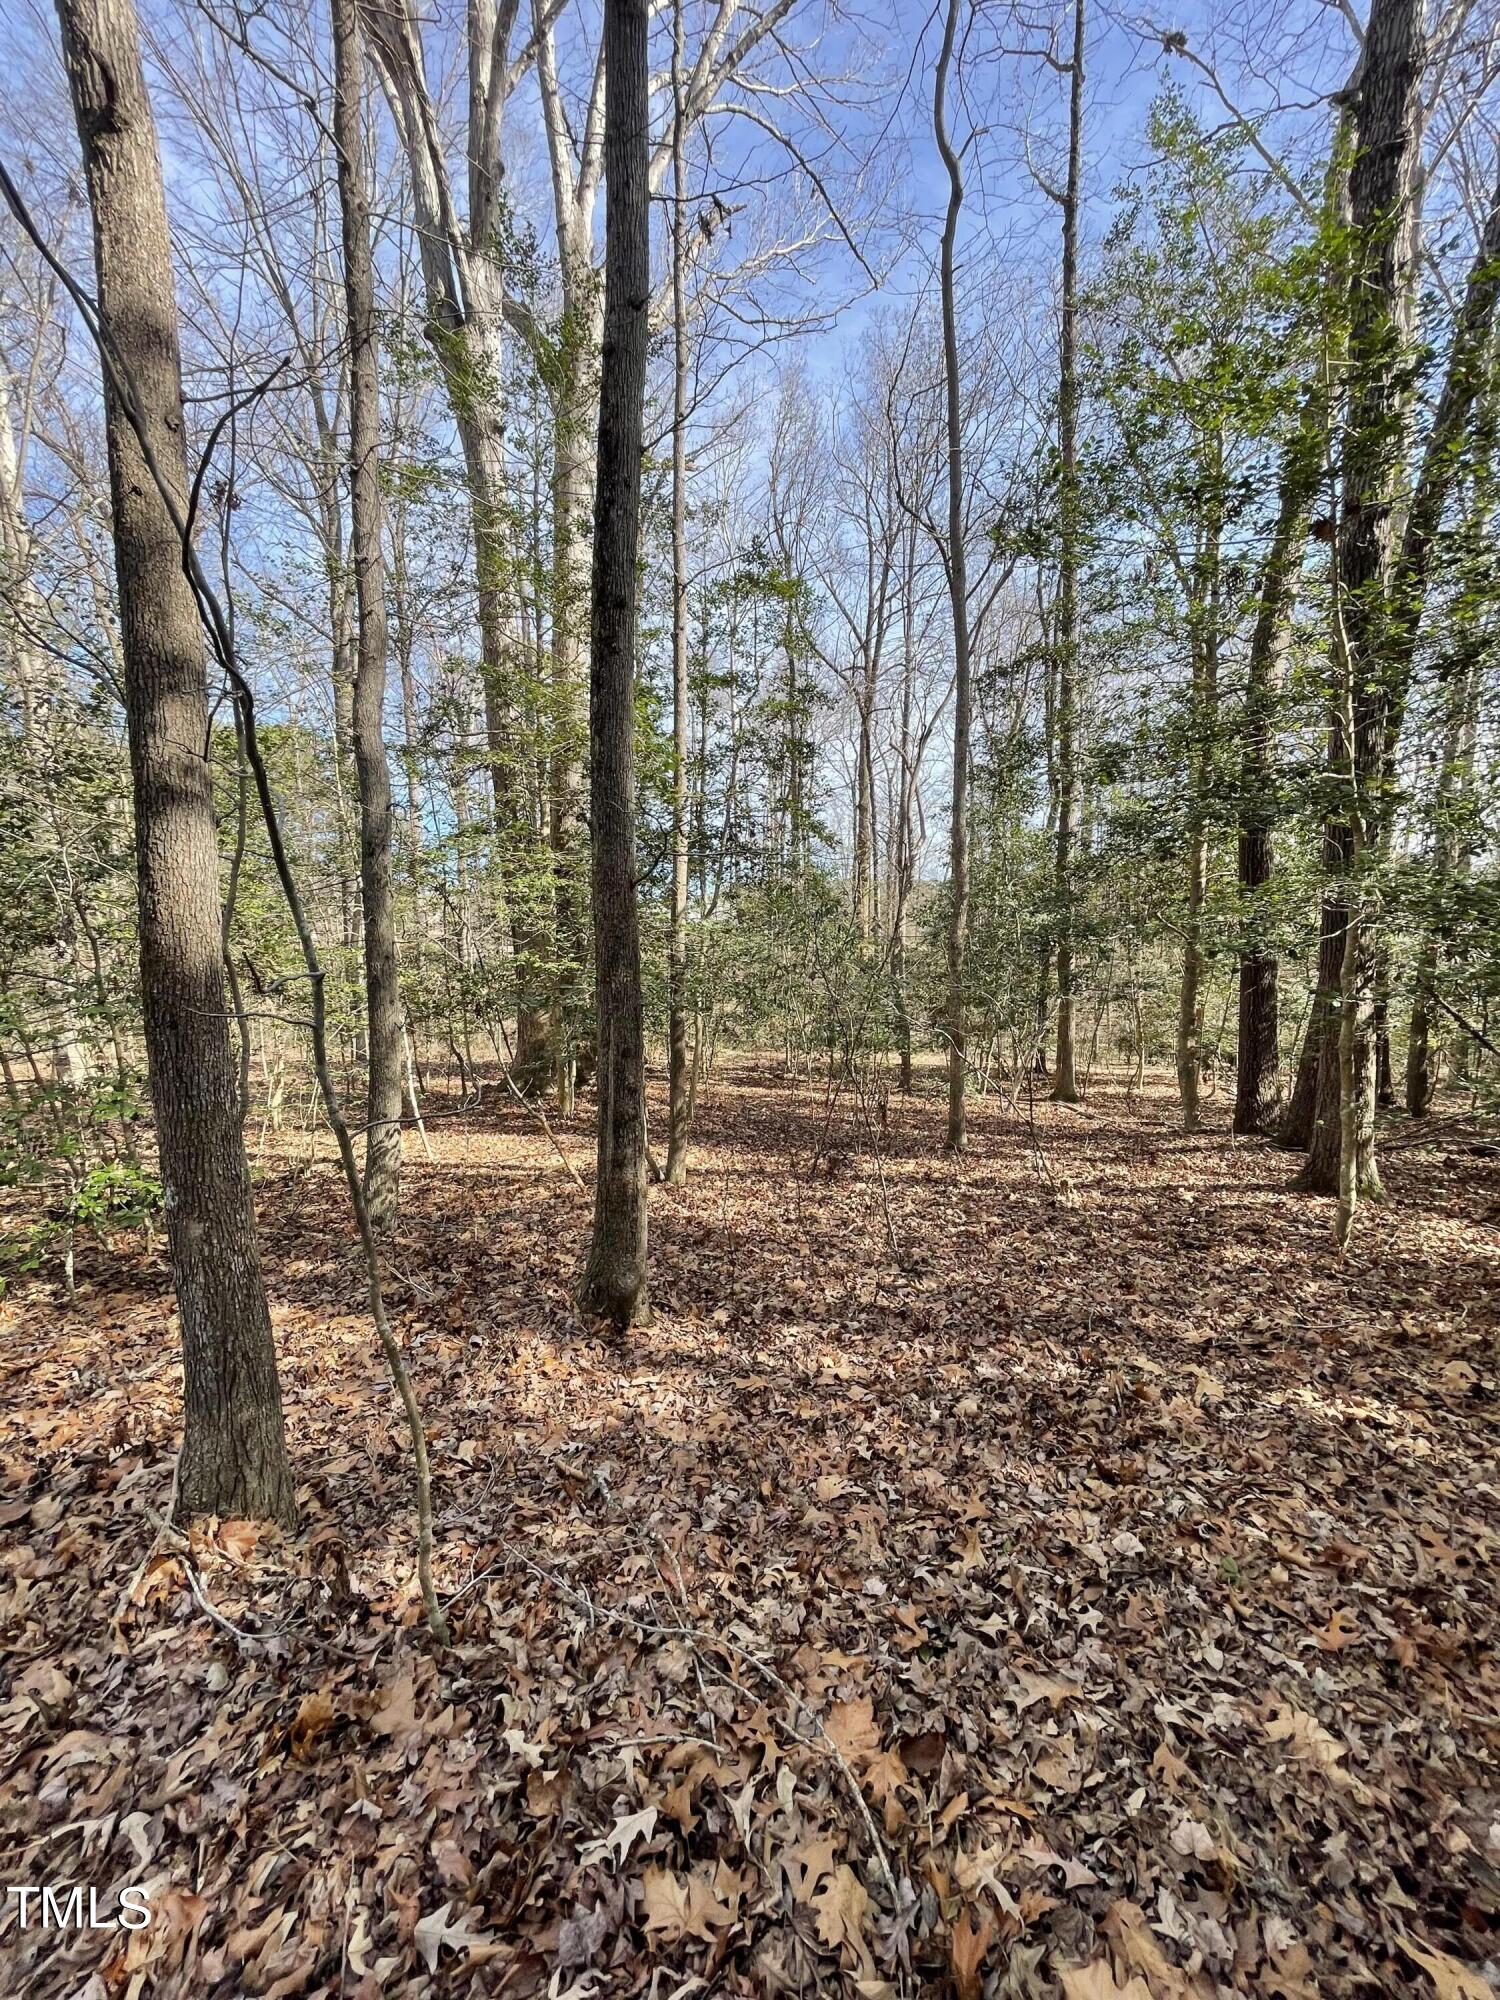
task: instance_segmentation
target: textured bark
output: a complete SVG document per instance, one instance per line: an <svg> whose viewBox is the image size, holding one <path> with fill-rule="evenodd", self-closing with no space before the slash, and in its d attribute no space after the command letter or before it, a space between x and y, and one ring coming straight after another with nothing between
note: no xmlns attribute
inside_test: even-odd
<svg viewBox="0 0 1500 2000"><path fill-rule="evenodd" d="M1201 940L1202 918L1207 886L1207 844L1202 825L1201 809L1193 810L1186 844L1187 903L1176 1039L1176 1068L1183 1128L1189 1134L1199 1129L1202 1062L1202 1030L1204 959ZM1195 779L1193 786L1195 801L1202 797Z"/></svg>
<svg viewBox="0 0 1500 2000"><path fill-rule="evenodd" d="M1311 510L1321 473L1323 436L1318 399L1309 395L1279 473L1277 520L1257 578L1257 611L1248 665L1238 842L1238 882L1248 933L1239 958L1236 1084L1233 1130L1242 1137L1270 1131L1274 1122L1279 1051L1279 961L1264 941L1257 904L1274 873L1273 829L1276 818L1274 756L1276 715L1290 624Z"/></svg>
<svg viewBox="0 0 1500 2000"><path fill-rule="evenodd" d="M1471 643L1444 679L1445 712L1434 808L1436 824L1433 858L1434 874L1443 887L1463 871L1466 858L1455 831L1454 813L1462 797L1472 764L1470 743L1482 674L1484 639L1481 634L1477 647ZM1438 1080L1438 1064L1434 1061L1433 1036L1439 1021L1438 980L1443 950L1439 926L1429 919L1418 947L1404 1077L1405 1108L1411 1117L1426 1117L1431 1111ZM1491 533L1487 508L1481 516L1480 535Z"/></svg>
<svg viewBox="0 0 1500 2000"><path fill-rule="evenodd" d="M604 57L606 68L605 152L607 172L605 312L591 596L590 789L593 840L591 877L599 1048L597 1161L593 1237L579 1292L580 1307L623 1328L647 1314L647 1232L644 1035L635 847L634 692L643 424L650 295L649 246L647 0L604 0Z"/></svg>
<svg viewBox="0 0 1500 2000"><path fill-rule="evenodd" d="M667 1183L676 1185L686 1178L689 1092L686 995L687 975L687 913L689 882L688 807L688 739L689 707L686 540L686 435L688 372L685 279L687 254L684 78L682 71L682 0L674 0L672 67L673 119L672 233L671 238L673 347L672 545L673 776L671 905L668 968L669 1040Z"/></svg>
<svg viewBox="0 0 1500 2000"><path fill-rule="evenodd" d="M585 641L589 617L589 514L594 495L589 448L590 418L597 402L593 340L574 329L572 311L565 307L563 379L554 400L553 550L551 675L552 699L548 829L555 929L550 996L551 1058L560 1111L571 1113L575 1094L575 1060L585 1012L579 987L587 962L586 851L583 808L583 764L587 732L583 708ZM592 265L586 261L574 287L587 301L596 284ZM593 317L587 304L578 309Z"/></svg>
<svg viewBox="0 0 1500 2000"><path fill-rule="evenodd" d="M294 1497L225 1009L217 856L210 776L204 641L176 527L150 473L113 375L105 370L106 425L135 813L144 1027L184 1358L185 1426L178 1481L179 1511L293 1520ZM58 0L64 55L77 121L94 224L97 302L102 331L164 479L185 512L186 488L180 365L171 258L155 132L141 67L136 18L130 0Z"/></svg>
<svg viewBox="0 0 1500 2000"><path fill-rule="evenodd" d="M1333 636L1334 698L1343 713L1343 802L1330 817L1347 854L1349 885L1341 967L1337 1045L1338 1149L1331 1176L1325 1125L1314 1133L1304 1184L1338 1195L1337 1235L1346 1240L1359 1199L1380 1189L1374 1154L1374 1060L1371 1017L1380 938L1363 879L1380 846L1380 788L1396 701L1390 590L1393 519L1399 498L1410 389L1403 321L1414 247L1410 225L1412 188L1420 153L1420 76L1424 55L1421 0L1372 0L1356 114L1356 154L1350 177L1351 268L1347 376L1350 385L1344 429Z"/></svg>
<svg viewBox="0 0 1500 2000"><path fill-rule="evenodd" d="M380 415L374 285L362 134L362 39L357 0L330 0L335 73L334 122L342 229L349 363L351 541L357 621L357 652L352 728L360 813L360 851L368 1076L364 1190L371 1226L379 1234L395 1223L401 1161L402 1016L398 977L392 866L392 791L383 731L388 641L382 537L383 509L378 462Z"/></svg>
<svg viewBox="0 0 1500 2000"><path fill-rule="evenodd" d="M553 1054L547 995L553 946L550 877L530 776L530 756L515 689L516 640L509 586L512 562L507 501L504 380L505 284L498 246L502 238L502 134L508 96L527 65L508 56L519 0L470 7L466 35L469 93L466 155L469 187L467 229L458 226L436 110L426 82L418 24L410 0L386 0L365 22L406 154L431 340L460 441L471 513L487 761L517 986L517 1032L513 1078L525 1088L542 1088L553 1072Z"/></svg>
<svg viewBox="0 0 1500 2000"><path fill-rule="evenodd" d="M940 278L947 460L947 540L944 552L953 631L955 679L950 836L951 905L947 941L948 1114L944 1150L954 1154L965 1145L965 999L970 887L968 848L968 796L972 692L966 554L964 542L964 469L954 268L957 232L964 192L960 159L950 140L947 123L947 90L963 0L949 0L934 89L934 137L948 177L949 193L941 246Z"/></svg>
<svg viewBox="0 0 1500 2000"><path fill-rule="evenodd" d="M1290 1148L1308 1150L1313 1146L1315 1132L1337 1119L1336 1056L1334 1052L1346 911L1340 884L1345 866L1339 828L1324 828L1323 868L1332 886L1325 892L1320 913L1320 935L1315 987L1291 1099L1277 1133L1278 1142ZM1333 732L1330 743L1330 759L1339 754L1340 734Z"/></svg>
<svg viewBox="0 0 1500 2000"><path fill-rule="evenodd" d="M1058 1002L1056 1052L1052 1096L1059 1102L1077 1102L1074 1042L1074 853L1077 782L1079 497L1077 450L1078 393L1076 355L1078 217L1081 169L1082 97L1084 78L1084 0L1075 0L1073 53L1071 62L1068 173L1064 192L1059 395L1060 484L1059 489L1060 560L1056 629L1057 663L1056 734L1057 805L1055 878L1060 920L1057 960Z"/></svg>
<svg viewBox="0 0 1500 2000"><path fill-rule="evenodd" d="M1190 610L1191 650L1189 782L1186 865L1187 893L1176 1043L1176 1064L1184 1130L1191 1133L1199 1128L1203 1048L1204 982L1209 963L1203 945L1203 920L1207 891L1209 854L1206 823L1217 721L1222 578L1221 573L1224 477L1221 435L1216 439L1213 477L1204 480L1207 496L1193 567Z"/></svg>

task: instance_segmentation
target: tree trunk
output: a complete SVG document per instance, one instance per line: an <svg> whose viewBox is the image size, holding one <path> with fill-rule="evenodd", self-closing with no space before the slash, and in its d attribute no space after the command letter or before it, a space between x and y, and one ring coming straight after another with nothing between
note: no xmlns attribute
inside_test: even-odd
<svg viewBox="0 0 1500 2000"><path fill-rule="evenodd" d="M1319 398L1310 392L1281 467L1276 524L1258 576L1256 623L1252 634L1245 705L1238 846L1238 877L1244 938L1239 956L1236 1085L1233 1130L1242 1137L1269 1132L1274 1124L1279 1053L1278 959L1266 942L1267 916L1260 906L1273 875L1276 808L1274 758L1276 719L1288 635L1312 504L1321 474L1323 441Z"/></svg>
<svg viewBox="0 0 1500 2000"><path fill-rule="evenodd" d="M1188 832L1187 873L1188 894L1176 1040L1176 1069L1184 1132L1192 1133L1199 1129L1202 1055L1203 961L1201 935L1207 876L1207 846L1199 809Z"/></svg>
<svg viewBox="0 0 1500 2000"><path fill-rule="evenodd" d="M178 1475L179 1512L294 1520L294 1497L226 1014L203 635L177 529L147 465L143 439L185 516L187 497L180 366L171 256L155 131L140 61L137 23L131 0L58 0L63 44L93 213L98 314L106 349L105 410L135 813L144 1027L184 1358L184 1437Z"/></svg>
<svg viewBox="0 0 1500 2000"><path fill-rule="evenodd" d="M597 278L586 256L566 289L559 381L554 408L554 432L550 788L548 830L555 924L551 986L552 1060L560 1111L571 1112L574 1093L574 1058L582 1010L577 993L587 956L582 787L585 723L581 712L586 622L589 615L588 531L593 489L588 446L596 394L593 296Z"/></svg>
<svg viewBox="0 0 1500 2000"><path fill-rule="evenodd" d="M677 1185L686 1178L689 1086L687 1040L687 909L689 888L688 799L688 740L689 712L686 545L686 438L688 367L685 286L686 254L686 180L682 46L682 0L674 0L672 66L673 117L672 266L673 368L672 513L673 792L672 803L672 866L668 979L669 1024L669 1114L665 1179Z"/></svg>
<svg viewBox="0 0 1500 2000"><path fill-rule="evenodd" d="M947 941L948 1114L944 1150L959 1153L965 1145L965 997L970 887L968 848L968 795L972 692L964 513L965 497L955 282L956 237L964 195L960 158L950 141L947 123L947 90L963 0L949 0L935 81L934 136L948 176L949 194L942 238L940 276L947 457L947 543L944 555L953 629L955 692L950 838L951 905Z"/></svg>
<svg viewBox="0 0 1500 2000"><path fill-rule="evenodd" d="M1176 1044L1177 1072L1184 1131L1191 1133L1199 1129L1202 1065L1202 1027L1207 965L1203 939L1209 856L1206 819L1213 776L1218 704L1218 657L1220 644L1222 515L1224 487L1223 439L1216 438L1212 473L1204 482L1208 497L1193 566L1190 612L1192 662L1190 696L1189 787L1186 870L1187 904Z"/></svg>
<svg viewBox="0 0 1500 2000"><path fill-rule="evenodd" d="M402 1150L401 1113L402 1016L398 977L392 866L392 790L384 736L387 630L379 457L380 416L377 339L362 120L363 54L357 0L330 0L334 64L334 134L342 229L349 366L351 540L357 619L357 653L352 728L360 811L360 852L368 1074L364 1188L371 1225L378 1234L393 1226L397 1209Z"/></svg>
<svg viewBox="0 0 1500 2000"><path fill-rule="evenodd" d="M1373 0L1366 34L1350 183L1351 257L1346 411L1333 611L1334 696L1342 711L1344 802L1334 813L1349 864L1349 892L1340 980L1338 1052L1339 1157L1330 1188L1326 1147L1311 1150L1305 1184L1338 1194L1336 1235L1346 1242L1360 1198L1380 1191L1374 1152L1375 1074L1371 1012L1381 942L1366 877L1381 849L1379 792L1398 701L1391 612L1392 521L1399 494L1411 375L1402 323L1414 247L1410 227L1411 195L1420 155L1420 78L1424 55L1421 0Z"/></svg>
<svg viewBox="0 0 1500 2000"><path fill-rule="evenodd" d="M1348 854L1347 828L1331 822L1324 827L1322 862L1328 885L1322 900L1316 983L1292 1097L1278 1137L1283 1144L1308 1150L1309 1160L1299 1177L1299 1184L1331 1191L1336 1174L1338 1121L1337 1058L1342 964L1348 916L1347 892ZM1342 729L1336 718L1329 731L1328 768L1337 769L1345 754Z"/></svg>
<svg viewBox="0 0 1500 2000"><path fill-rule="evenodd" d="M647 0L604 0L606 208L605 317L599 422L591 605L590 744L591 872L599 1046L597 1162L593 1237L579 1292L580 1307L623 1328L647 1315L647 1227L644 1042L635 846L634 700L638 554L650 281L649 256Z"/></svg>
<svg viewBox="0 0 1500 2000"><path fill-rule="evenodd" d="M1082 96L1084 77L1084 0L1075 0L1073 53L1071 62L1068 173L1064 192L1059 397L1060 482L1059 487L1059 581L1056 626L1057 654L1057 814L1055 879L1059 913L1057 1042L1052 1096L1058 1102L1077 1103L1074 1040L1074 852L1077 787L1079 488L1077 457L1078 394L1076 356L1078 214L1081 167Z"/></svg>

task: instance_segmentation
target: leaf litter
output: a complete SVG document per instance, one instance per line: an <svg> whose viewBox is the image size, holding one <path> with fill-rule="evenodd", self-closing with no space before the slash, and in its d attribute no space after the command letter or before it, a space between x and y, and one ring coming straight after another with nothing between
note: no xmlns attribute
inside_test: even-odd
<svg viewBox="0 0 1500 2000"><path fill-rule="evenodd" d="M933 1102L894 1104L886 1133L838 1132L820 1094L742 1066L704 1105L689 1184L653 1192L653 1325L617 1343L578 1323L567 1292L587 1234L588 1203L515 1106L433 1122L434 1163L410 1162L390 1284L433 1441L441 1572L456 1644L435 1657L421 1630L401 1424L359 1309L360 1274L328 1163L282 1159L261 1188L261 1214L302 1510L296 1539L235 1521L166 1528L180 1401L164 1265L127 1242L81 1252L74 1303L38 1280L4 1302L0 1880L146 1887L151 1926L60 1934L0 1924L0 1990L35 1997L493 1995L951 1993L959 2000L1193 2000L1407 1993L1471 2000L1500 1991L1500 1678L1496 1666L1496 1300L1500 1290L1500 1174L1488 1161L1407 1146L1391 1156L1392 1199L1338 1262L1322 1204L1290 1193L1294 1157L1174 1130L1171 1101L1101 1090L1085 1113L975 1105L969 1155L944 1162ZM587 1114L556 1129L582 1162Z"/></svg>

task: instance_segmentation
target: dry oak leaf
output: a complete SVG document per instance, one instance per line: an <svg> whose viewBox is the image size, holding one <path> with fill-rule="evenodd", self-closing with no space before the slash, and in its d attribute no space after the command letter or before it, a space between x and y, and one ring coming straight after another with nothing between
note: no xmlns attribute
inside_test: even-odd
<svg viewBox="0 0 1500 2000"><path fill-rule="evenodd" d="M996 1926L992 1917L985 1915L979 1928L974 1928L970 1912L965 1910L954 1925L949 1938L950 1962L957 2000L981 2000L981 1971L988 1947L995 1934Z"/></svg>
<svg viewBox="0 0 1500 2000"><path fill-rule="evenodd" d="M1100 1925L1101 1930L1114 1940L1126 1971L1144 1977L1154 2000L1197 2000L1212 1990L1204 1981L1189 1975L1166 1958L1139 1905L1127 1899L1119 1899L1110 1905Z"/></svg>
<svg viewBox="0 0 1500 2000"><path fill-rule="evenodd" d="M872 1759L881 1751L881 1735L873 1714L873 1705L869 1697L860 1697L854 1700L835 1703L831 1709L826 1726L827 1735L844 1757L852 1763L862 1763Z"/></svg>
<svg viewBox="0 0 1500 2000"><path fill-rule="evenodd" d="M1158 1746L1152 1758L1152 1771L1161 1778L1167 1789L1174 1792L1183 1781L1191 1777L1190 1767L1186 1760L1177 1755L1165 1739Z"/></svg>
<svg viewBox="0 0 1500 2000"><path fill-rule="evenodd" d="M445 1902L416 1923L413 1933L413 1940L429 1971L436 1971L441 1948L445 1943L454 1951L471 1951L487 1942L484 1933L468 1929L467 1916L462 1914L454 1923L448 1923L448 1913L452 1907L451 1900Z"/></svg>
<svg viewBox="0 0 1500 2000"><path fill-rule="evenodd" d="M1037 1674L1022 1668L1013 1668L1013 1675L1020 1686L1020 1694L1011 1696L1020 1712L1042 1699L1048 1701L1054 1711L1066 1700L1082 1698L1083 1688L1074 1681Z"/></svg>
<svg viewBox="0 0 1500 2000"><path fill-rule="evenodd" d="M419 1726L415 1710L415 1685L413 1669L409 1664L396 1679L381 1691L380 1705L370 1715L369 1726L375 1734L399 1739L415 1732Z"/></svg>
<svg viewBox="0 0 1500 2000"><path fill-rule="evenodd" d="M306 1761L317 1739L334 1726L335 1712L331 1696L327 1689L320 1689L304 1698L291 1725L290 1740L293 1757L299 1761Z"/></svg>
<svg viewBox="0 0 1500 2000"><path fill-rule="evenodd" d="M1364 1634L1357 1624L1352 1611L1345 1607L1340 1607L1333 1612L1327 1623L1316 1636L1318 1648L1325 1651L1335 1652L1360 1642Z"/></svg>
<svg viewBox="0 0 1500 2000"><path fill-rule="evenodd" d="M1087 1965L1073 1968L1055 1968L1065 2000L1155 2000L1149 1987L1139 1976L1131 1975L1125 1984L1119 1983L1108 1959L1102 1958Z"/></svg>
<svg viewBox="0 0 1500 2000"><path fill-rule="evenodd" d="M1287 1756L1294 1761L1315 1766L1336 1784L1347 1785L1352 1782L1350 1774L1337 1768L1348 1748L1311 1715L1283 1701L1263 1723L1270 1740L1285 1746Z"/></svg>
<svg viewBox="0 0 1500 2000"><path fill-rule="evenodd" d="M650 1806L636 1813L619 1816L608 1833L583 1844L578 1851L579 1865L586 1865L604 1858L608 1854L613 1854L617 1862L623 1862L637 1840L650 1841L654 1836L658 1813L658 1807Z"/></svg>
<svg viewBox="0 0 1500 2000"><path fill-rule="evenodd" d="M1494 2000L1492 1988L1480 1972L1436 1948L1424 1946L1405 1932L1397 1930L1396 1938L1402 1952L1431 1976L1439 2000Z"/></svg>
<svg viewBox="0 0 1500 2000"><path fill-rule="evenodd" d="M737 1922L746 1880L722 1861L701 1863L687 1876L680 1876L664 1868L651 1866L642 1875L642 1896L647 1931L672 1944L690 1936L711 1943Z"/></svg>
<svg viewBox="0 0 1500 2000"><path fill-rule="evenodd" d="M859 1878L846 1863L839 1863L825 1884L808 1899L816 1914L816 1926L821 1942L832 1951L845 1944L851 1947L866 1973L874 1973L865 1942L865 1922L869 1909L869 1896Z"/></svg>
<svg viewBox="0 0 1500 2000"><path fill-rule="evenodd" d="M834 1870L837 1836L827 1835L785 1851L780 1858L781 1866L795 1898L810 1904L812 1892L820 1881Z"/></svg>
<svg viewBox="0 0 1500 2000"><path fill-rule="evenodd" d="M1209 1861L1215 1857L1216 1844L1209 1829L1192 1816L1184 1814L1179 1818L1170 1835L1170 1843L1174 1851L1185 1858Z"/></svg>

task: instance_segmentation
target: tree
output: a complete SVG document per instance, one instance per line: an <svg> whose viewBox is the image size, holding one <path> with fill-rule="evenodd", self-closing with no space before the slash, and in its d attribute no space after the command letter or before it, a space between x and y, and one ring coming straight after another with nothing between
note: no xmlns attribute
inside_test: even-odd
<svg viewBox="0 0 1500 2000"><path fill-rule="evenodd" d="M647 0L604 0L604 62L607 76L604 127L607 184L603 361L599 410L590 636L590 804L592 823L591 891L599 1052L596 1184L593 1235L579 1294L582 1308L624 1329L647 1312L647 1228L644 1031L636 870L634 704L641 482L650 295L648 147Z"/></svg>
<svg viewBox="0 0 1500 2000"><path fill-rule="evenodd" d="M1410 372L1403 317L1415 251L1413 191L1420 164L1420 79L1425 54L1420 0L1372 0L1355 121L1355 156L1350 176L1350 251L1346 398L1330 638L1330 677L1333 705L1331 776L1337 787L1325 838L1348 883L1340 965L1336 1049L1325 1048L1323 1067L1336 1078L1336 1093L1320 1093L1321 1121L1314 1131L1305 1174L1306 1186L1338 1192L1337 1236L1346 1241L1360 1197L1380 1192L1374 1149L1375 1079L1371 1027L1377 931L1372 895L1389 727L1393 717L1388 596L1408 418ZM1330 1095L1338 1116L1327 1117Z"/></svg>
<svg viewBox="0 0 1500 2000"><path fill-rule="evenodd" d="M947 529L944 558L952 620L955 679L950 830L950 906L947 943L948 1114L944 1149L954 1154L965 1145L965 966L969 913L968 800L972 701L970 624L965 543L963 438L955 281L955 247L964 194L961 162L949 136L947 94L963 0L949 0L934 82L933 131L950 187L939 256L947 460Z"/></svg>
<svg viewBox="0 0 1500 2000"><path fill-rule="evenodd" d="M1276 809L1275 739L1283 663L1312 504L1323 476L1326 435L1325 398L1317 388L1305 395L1301 420L1284 450L1279 474L1275 523L1255 580L1255 620L1250 643L1243 727L1237 860L1244 935L1238 958L1236 1076L1233 1130L1242 1137L1270 1132L1276 1113L1279 1054L1278 958L1267 937L1268 916L1258 904L1272 878Z"/></svg>
<svg viewBox="0 0 1500 2000"><path fill-rule="evenodd" d="M59 0L59 16L93 219L98 328L103 354L112 512L135 814L144 1028L184 1359L184 1437L178 1475L178 1510L292 1521L294 1496L226 1014L203 636L177 528L147 460L147 452L185 518L188 503L181 378L171 256L154 122L143 76L133 0Z"/></svg>
<svg viewBox="0 0 1500 2000"><path fill-rule="evenodd" d="M1057 796L1056 883L1060 922L1057 956L1058 1012L1053 1097L1063 1103L1077 1102L1074 1049L1073 881L1078 779L1078 623L1079 519L1077 334L1078 283L1077 279L1085 19L1084 0L1075 0L1073 49L1069 70L1069 128L1067 180L1062 195L1063 239L1058 425L1059 435L1059 569L1056 620L1057 680L1056 713Z"/></svg>
<svg viewBox="0 0 1500 2000"><path fill-rule="evenodd" d="M467 11L466 213L461 217L446 159L440 114L427 82L419 24L409 0L397 0L371 13L372 44L404 150L421 257L428 333L461 444L472 523L472 566L479 633L486 760L499 839L517 988L515 1074L529 1087L541 1087L554 1073L552 1031L544 988L553 948L550 885L538 844L541 831L530 779L532 733L524 728L520 686L526 666L510 585L515 565L510 518L504 386L507 312L531 324L507 288L514 244L503 182L504 119L511 96L537 56L536 34L514 58L510 51L520 0L480 0ZM537 26L548 31L564 0L537 1Z"/></svg>
<svg viewBox="0 0 1500 2000"><path fill-rule="evenodd" d="M672 835L668 985L669 1014L668 1141L664 1176L669 1184L685 1179L688 1130L687 973L687 913L689 882L688 773L689 690L687 541L686 534L688 381L686 159L682 0L674 0L672 28L672 69L671 307L673 350L671 509L672 571Z"/></svg>
<svg viewBox="0 0 1500 2000"><path fill-rule="evenodd" d="M357 652L351 725L360 805L360 866L366 998L368 1085L364 1183L371 1224L377 1233L389 1229L396 1215L401 1160L402 1026L392 872L392 792L384 735L387 637L379 448L380 416L377 337L362 115L363 69L358 0L331 0L334 59L334 129L341 214L349 360L349 430L350 536L357 618Z"/></svg>

